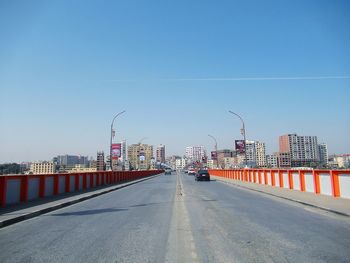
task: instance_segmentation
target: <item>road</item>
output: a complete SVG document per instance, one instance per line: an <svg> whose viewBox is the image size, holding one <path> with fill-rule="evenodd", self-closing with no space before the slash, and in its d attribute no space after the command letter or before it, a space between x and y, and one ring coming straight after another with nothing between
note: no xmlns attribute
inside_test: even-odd
<svg viewBox="0 0 350 263"><path fill-rule="evenodd" d="M163 175L47 214L4 228L0 230L0 262L350 262L350 219L309 208L302 205L251 191L237 188L217 181L205 182L195 182L192 175Z"/></svg>

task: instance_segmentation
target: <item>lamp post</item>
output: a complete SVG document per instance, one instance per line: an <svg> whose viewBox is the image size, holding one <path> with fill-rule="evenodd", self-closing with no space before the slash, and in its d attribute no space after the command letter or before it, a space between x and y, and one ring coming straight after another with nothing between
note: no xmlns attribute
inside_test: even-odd
<svg viewBox="0 0 350 263"><path fill-rule="evenodd" d="M219 164L218 160L217 145L217 141L215 137L209 134L207 135L213 139L215 143L215 147L216 159L216 165L218 169L219 167L218 163Z"/></svg>
<svg viewBox="0 0 350 263"><path fill-rule="evenodd" d="M244 145L245 161L245 167L247 167L247 158L246 143L246 136L245 125L242 117L236 113L231 111L228 112L238 117L241 121L243 126L241 132L244 138Z"/></svg>
<svg viewBox="0 0 350 263"><path fill-rule="evenodd" d="M124 111L120 112L114 116L114 117L111 124L110 139L110 168L113 172L112 161L112 146L113 130L113 125L116 118L122 114L125 113L125 109Z"/></svg>

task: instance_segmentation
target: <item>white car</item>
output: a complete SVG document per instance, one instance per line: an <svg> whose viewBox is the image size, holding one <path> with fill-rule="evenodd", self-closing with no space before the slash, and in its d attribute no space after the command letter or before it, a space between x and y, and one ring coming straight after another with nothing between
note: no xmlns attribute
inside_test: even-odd
<svg viewBox="0 0 350 263"><path fill-rule="evenodd" d="M189 169L188 171L188 175L195 175L196 173L197 172L193 169Z"/></svg>

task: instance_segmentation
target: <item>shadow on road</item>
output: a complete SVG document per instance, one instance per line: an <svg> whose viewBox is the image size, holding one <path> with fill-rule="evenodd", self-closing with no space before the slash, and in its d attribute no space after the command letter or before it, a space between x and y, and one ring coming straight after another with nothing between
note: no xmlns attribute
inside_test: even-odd
<svg viewBox="0 0 350 263"><path fill-rule="evenodd" d="M62 213L54 214L49 215L52 216L69 216L73 215L78 216L90 215L94 214L109 213L116 212L127 211L128 209L121 208L119 209L112 208L109 208L105 209L97 209L81 211L73 212Z"/></svg>
<svg viewBox="0 0 350 263"><path fill-rule="evenodd" d="M142 207L153 206L153 205L168 204L173 202L151 202L149 203L137 204L129 206L129 207L133 208Z"/></svg>

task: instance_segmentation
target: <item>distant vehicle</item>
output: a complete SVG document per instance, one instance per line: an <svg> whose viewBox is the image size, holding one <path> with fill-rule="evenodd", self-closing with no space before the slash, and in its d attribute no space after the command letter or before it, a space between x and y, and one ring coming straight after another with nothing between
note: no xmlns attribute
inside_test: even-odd
<svg viewBox="0 0 350 263"><path fill-rule="evenodd" d="M202 170L198 170L198 171L195 175L195 180L198 181L210 181L210 175L208 171L209 170L205 170L201 169Z"/></svg>
<svg viewBox="0 0 350 263"><path fill-rule="evenodd" d="M196 173L196 171L192 168L190 168L187 173L189 174L187 175L195 175Z"/></svg>
<svg viewBox="0 0 350 263"><path fill-rule="evenodd" d="M165 170L164 174L166 175L168 175L166 174L171 175L172 171L172 169L170 168L165 168Z"/></svg>

